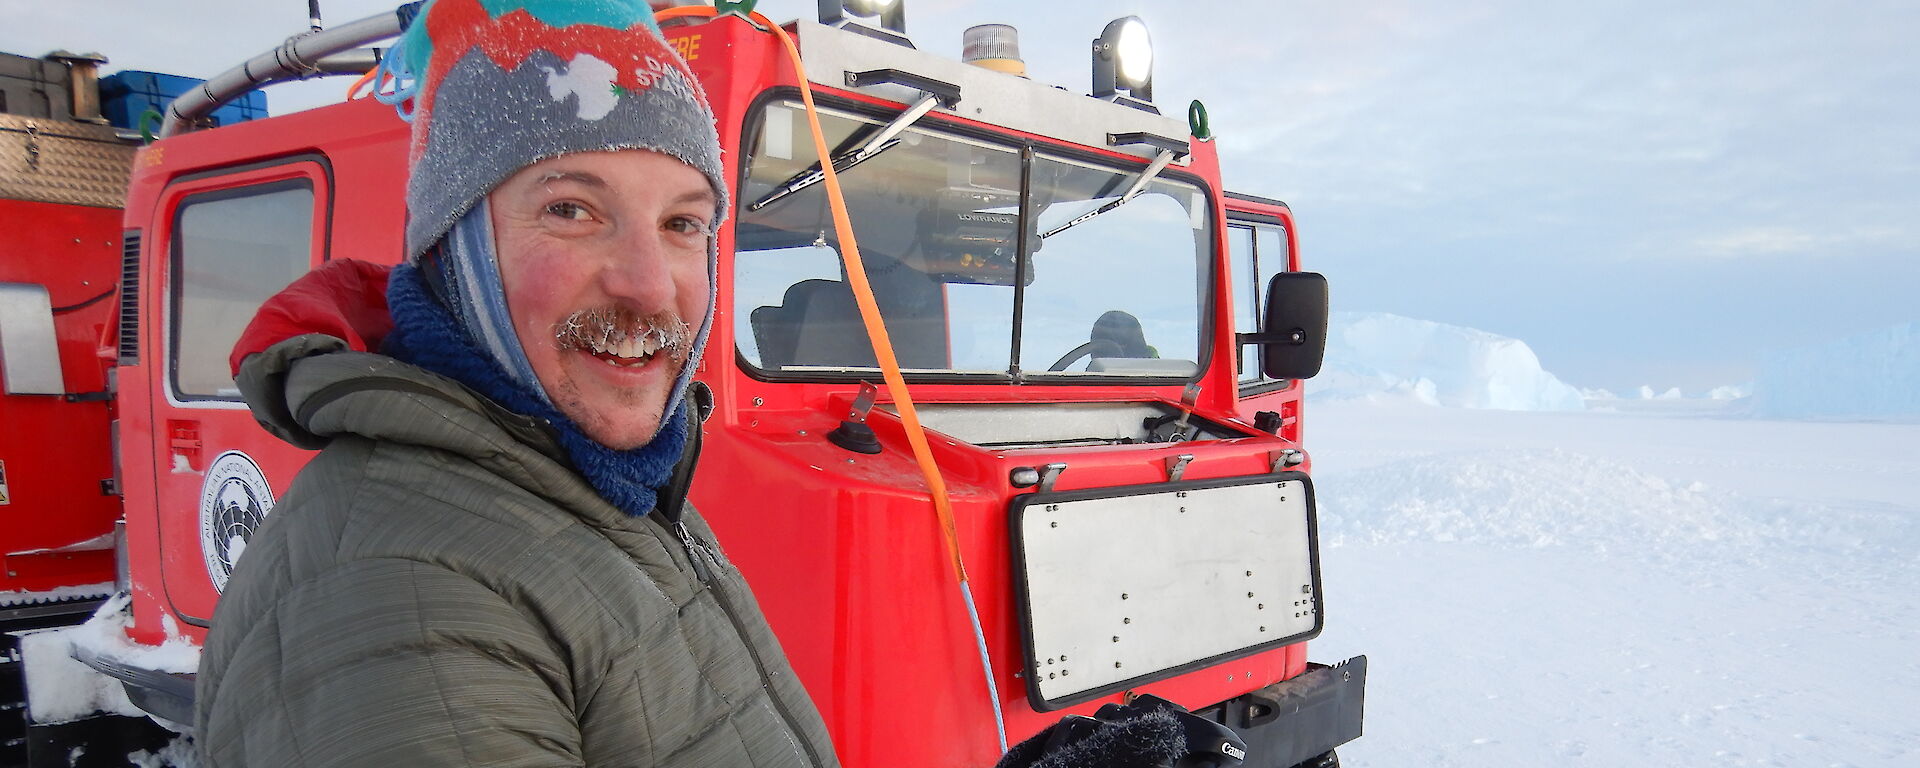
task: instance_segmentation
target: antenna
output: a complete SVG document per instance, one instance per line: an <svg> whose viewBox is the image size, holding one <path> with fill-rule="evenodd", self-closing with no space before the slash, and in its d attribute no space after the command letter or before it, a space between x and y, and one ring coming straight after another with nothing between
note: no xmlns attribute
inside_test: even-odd
<svg viewBox="0 0 1920 768"><path fill-rule="evenodd" d="M322 18L318 0L308 0L309 18L311 31L318 32L322 30Z"/></svg>

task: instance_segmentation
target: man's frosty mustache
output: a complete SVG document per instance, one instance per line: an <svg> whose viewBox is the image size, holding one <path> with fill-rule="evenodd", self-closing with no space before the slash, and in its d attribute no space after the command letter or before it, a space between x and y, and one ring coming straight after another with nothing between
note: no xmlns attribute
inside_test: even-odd
<svg viewBox="0 0 1920 768"><path fill-rule="evenodd" d="M558 349L587 351L603 358L614 357L631 360L646 361L662 351L676 361L684 361L690 354L693 342L693 331L690 325L671 313L663 312L645 316L623 308L602 308L575 312L555 326L555 342Z"/></svg>

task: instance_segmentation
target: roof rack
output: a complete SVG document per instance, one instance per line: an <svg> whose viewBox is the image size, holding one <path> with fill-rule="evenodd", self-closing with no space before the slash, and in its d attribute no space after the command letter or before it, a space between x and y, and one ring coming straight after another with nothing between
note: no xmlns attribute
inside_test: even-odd
<svg viewBox="0 0 1920 768"><path fill-rule="evenodd" d="M419 12L422 2L412 2L393 10L328 29L306 33L289 38L282 44L206 81L200 88L183 95L169 105L160 136L171 137L192 130L209 114L232 99L268 84L331 75L362 74L378 64L381 51L360 46L398 36Z"/></svg>

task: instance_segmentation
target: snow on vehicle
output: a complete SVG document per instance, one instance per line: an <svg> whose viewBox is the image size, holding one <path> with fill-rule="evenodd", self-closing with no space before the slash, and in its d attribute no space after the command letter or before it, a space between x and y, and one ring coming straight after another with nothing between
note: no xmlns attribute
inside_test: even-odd
<svg viewBox="0 0 1920 768"><path fill-rule="evenodd" d="M1197 102L1180 121L1152 105L1151 48L1139 19L1115 20L1094 43L1095 92L1089 96L1027 79L1009 26L970 30L967 62L915 50L904 31L904 0L821 0L820 17L775 27L744 3L662 10L666 35L702 79L717 117L737 207L719 236L718 316L700 372L714 404L691 494L749 580L848 766L992 766L1005 746L1061 718L1151 693L1237 730L1248 754L1218 753L1218 763L1282 768L1321 759L1360 734L1365 657L1328 667L1307 662L1306 643L1324 626L1312 484L1302 440L1301 380L1318 371L1326 321L1325 280L1301 270L1291 214L1283 203L1222 191L1217 148ZM123 251L117 323L103 315L83 349L113 385L89 421L5 432L2 455L24 490L18 455L56 430L98 442L83 452L120 498L128 652L79 651L160 721L191 722L191 677L140 663L138 648L203 639L228 576L278 495L310 456L262 432L238 397L225 357L258 305L296 277L332 258L392 263L400 256L407 125L371 97L289 115L209 127L208 115L272 79L372 71L373 45L400 32L416 6L296 38L171 103L159 138L134 153L122 220L94 234ZM877 354L863 306L878 311L893 355ZM839 185L832 195L814 142L816 120ZM49 285L56 265L25 261L35 273L5 279ZM837 208L859 236L858 262L834 220ZM96 529L111 534L114 496L105 495Z"/></svg>

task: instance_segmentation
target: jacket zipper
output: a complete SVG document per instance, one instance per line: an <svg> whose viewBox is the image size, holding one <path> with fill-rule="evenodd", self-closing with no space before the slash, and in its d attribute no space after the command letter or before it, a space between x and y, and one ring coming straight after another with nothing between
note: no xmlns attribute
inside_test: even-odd
<svg viewBox="0 0 1920 768"><path fill-rule="evenodd" d="M787 727L794 740L798 742L812 766L824 768L824 764L776 689L758 648L751 640L724 589L714 582L712 572L704 562L709 560L717 566L717 558L713 558L703 543L694 537L683 521L675 520L671 527L680 540L697 579L714 594L716 601L734 628L738 638L747 650L759 676L767 685L769 699Z"/></svg>
<svg viewBox="0 0 1920 768"><path fill-rule="evenodd" d="M681 542L698 580L704 586L711 586L712 573L703 562L702 558L696 556L696 550L703 550L682 521L675 521L673 527Z"/></svg>

